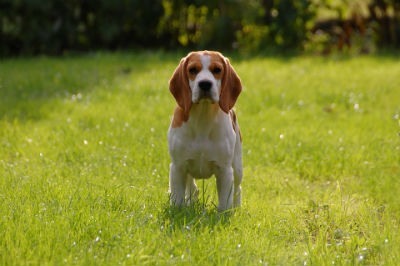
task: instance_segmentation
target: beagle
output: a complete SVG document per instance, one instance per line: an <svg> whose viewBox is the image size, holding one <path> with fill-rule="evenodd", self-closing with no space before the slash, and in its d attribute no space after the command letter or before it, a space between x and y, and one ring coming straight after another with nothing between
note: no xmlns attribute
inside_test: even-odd
<svg viewBox="0 0 400 266"><path fill-rule="evenodd" d="M232 109L242 89L241 81L227 58L218 52L206 51L190 53L180 61L169 82L169 88L177 103L169 129L168 134L169 151L171 159L169 181L171 205L180 206L188 204L197 199L199 193L194 179L204 179L215 175L218 194L218 210L222 211L241 206L242 158L241 137L239 127L235 113Z"/></svg>

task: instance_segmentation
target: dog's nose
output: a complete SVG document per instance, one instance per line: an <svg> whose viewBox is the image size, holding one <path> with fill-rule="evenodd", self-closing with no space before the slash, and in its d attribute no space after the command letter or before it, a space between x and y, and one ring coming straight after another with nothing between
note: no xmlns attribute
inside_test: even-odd
<svg viewBox="0 0 400 266"><path fill-rule="evenodd" d="M201 81L200 80L199 85L198 83L200 89L207 92L210 91L212 85L211 81L205 80Z"/></svg>

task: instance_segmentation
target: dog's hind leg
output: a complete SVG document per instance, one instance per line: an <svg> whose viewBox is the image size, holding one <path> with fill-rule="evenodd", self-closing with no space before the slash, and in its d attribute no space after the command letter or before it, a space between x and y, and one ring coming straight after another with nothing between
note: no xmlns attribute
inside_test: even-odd
<svg viewBox="0 0 400 266"><path fill-rule="evenodd" d="M233 206L234 208L242 206L241 205L241 194L242 190L241 186L242 174L235 171L234 174L234 189Z"/></svg>
<svg viewBox="0 0 400 266"><path fill-rule="evenodd" d="M233 165L234 185L233 206L234 208L236 207L240 207L241 205L241 197L242 191L241 184L243 175L242 160L242 153L241 146L238 142L241 140L237 139L237 144L235 148L235 151L233 161Z"/></svg>

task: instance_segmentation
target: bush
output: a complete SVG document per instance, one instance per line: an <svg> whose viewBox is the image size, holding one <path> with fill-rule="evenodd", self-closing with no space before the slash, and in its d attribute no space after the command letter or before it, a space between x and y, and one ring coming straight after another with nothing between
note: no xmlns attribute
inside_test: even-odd
<svg viewBox="0 0 400 266"><path fill-rule="evenodd" d="M114 1L102 0L98 1L56 0L45 2L38 0L3 0L0 5L0 13L2 26L0 35L1 39L1 55L18 54L33 54L42 53L57 54L69 50L110 49L155 45L154 41L157 37L158 22L163 13L163 8L160 0L151 1L131 0L120 0Z"/></svg>

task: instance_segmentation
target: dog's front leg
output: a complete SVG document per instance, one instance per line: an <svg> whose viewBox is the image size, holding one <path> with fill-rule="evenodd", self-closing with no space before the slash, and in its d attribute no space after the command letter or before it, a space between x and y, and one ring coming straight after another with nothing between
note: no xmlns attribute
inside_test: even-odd
<svg viewBox="0 0 400 266"><path fill-rule="evenodd" d="M234 180L233 175L233 171L232 167L226 167L224 168L220 168L217 173L216 175L216 179L218 195L219 204L218 205L218 211L223 211L232 208L233 200L233 182Z"/></svg>
<svg viewBox="0 0 400 266"><path fill-rule="evenodd" d="M186 185L185 200L188 205L189 205L192 203L197 201L199 192L196 184L195 181L192 176L188 175L186 181Z"/></svg>
<svg viewBox="0 0 400 266"><path fill-rule="evenodd" d="M171 205L177 206L181 206L184 204L185 196L185 192L187 176L185 172L182 167L178 167L175 163L171 163L170 168L169 187L170 185L170 201Z"/></svg>

